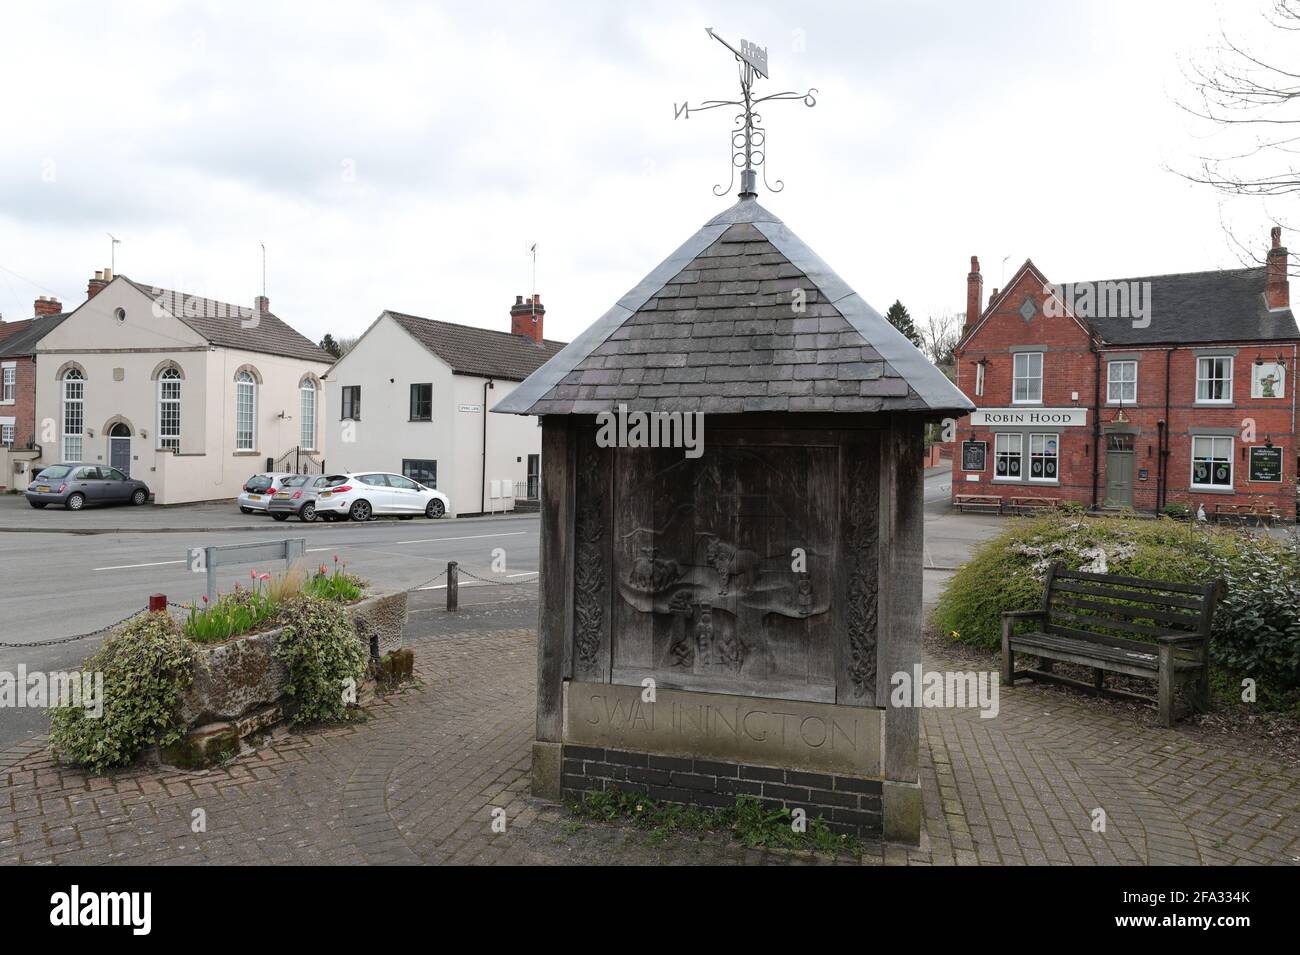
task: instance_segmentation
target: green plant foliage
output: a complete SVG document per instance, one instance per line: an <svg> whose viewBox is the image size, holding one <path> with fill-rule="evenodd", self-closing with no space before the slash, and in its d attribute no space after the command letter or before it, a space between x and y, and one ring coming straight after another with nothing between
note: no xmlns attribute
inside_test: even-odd
<svg viewBox="0 0 1300 955"><path fill-rule="evenodd" d="M304 593L289 600L282 611L283 626L274 653L287 667L289 678L286 692L296 702L292 718L295 723L344 721L350 717L349 703L355 702L355 694L365 675L368 653L357 638L348 612L339 603Z"/></svg>
<svg viewBox="0 0 1300 955"><path fill-rule="evenodd" d="M279 604L261 588L249 589L236 585L235 590L209 603L206 597L202 598L203 605L191 604L183 626L184 635L190 639L203 643L219 642L269 626L281 609Z"/></svg>
<svg viewBox="0 0 1300 955"><path fill-rule="evenodd" d="M365 589L365 582L360 577L346 572L346 564L340 564L336 559L334 571L329 573L325 564L321 564L305 585L304 591L312 596L343 603L351 603L360 599Z"/></svg>
<svg viewBox="0 0 1300 955"><path fill-rule="evenodd" d="M603 822L626 821L660 839L672 832L729 832L740 842L750 848L778 848L811 850L828 853L861 851L860 840L833 832L820 816L808 819L805 832L792 830L790 809L765 807L755 796L738 795L734 807L709 808L660 802L645 796L612 787L606 791L586 791L581 801L570 800L567 804L570 812L577 817Z"/></svg>
<svg viewBox="0 0 1300 955"><path fill-rule="evenodd" d="M956 574L935 608L933 623L940 632L962 642L988 650L1000 649L1001 613L1040 608L1048 565L1059 560L1069 568L1185 583L1224 579L1228 588L1217 609L1211 637L1211 661L1235 675L1257 679L1262 702L1270 690L1275 704L1300 687L1300 553L1267 536L1164 519L1090 518L1055 515L1015 522L1003 533L982 545Z"/></svg>
<svg viewBox="0 0 1300 955"><path fill-rule="evenodd" d="M1178 520L1186 520L1190 515L1190 509L1187 505L1179 503L1169 503L1162 509L1162 513L1171 518Z"/></svg>
<svg viewBox="0 0 1300 955"><path fill-rule="evenodd" d="M84 664L82 673L103 673L103 713L95 719L80 707L66 706L51 710L51 745L56 753L99 772L130 763L143 748L154 743L164 746L176 743L182 733L177 718L182 693L193 681L196 651L192 643L183 637L168 614L159 612L133 618L103 642L99 650Z"/></svg>

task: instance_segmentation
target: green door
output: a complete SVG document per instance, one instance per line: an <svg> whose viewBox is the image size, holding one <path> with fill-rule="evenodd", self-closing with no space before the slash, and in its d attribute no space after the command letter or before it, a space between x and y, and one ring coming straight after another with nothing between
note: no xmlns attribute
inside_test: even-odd
<svg viewBox="0 0 1300 955"><path fill-rule="evenodd" d="M1105 506L1114 507L1133 508L1134 456L1134 436L1130 434L1109 434L1107 438L1107 445L1105 491Z"/></svg>

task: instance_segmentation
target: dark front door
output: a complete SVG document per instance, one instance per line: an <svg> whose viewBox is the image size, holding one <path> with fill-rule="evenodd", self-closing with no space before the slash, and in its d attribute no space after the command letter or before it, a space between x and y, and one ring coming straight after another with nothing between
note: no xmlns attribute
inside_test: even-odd
<svg viewBox="0 0 1300 955"><path fill-rule="evenodd" d="M1112 434L1107 436L1106 474L1105 485L1105 507L1133 508L1134 456L1134 436L1130 434Z"/></svg>
<svg viewBox="0 0 1300 955"><path fill-rule="evenodd" d="M110 466L119 470L129 476L130 472L130 431L126 426L119 423L112 428L109 439Z"/></svg>

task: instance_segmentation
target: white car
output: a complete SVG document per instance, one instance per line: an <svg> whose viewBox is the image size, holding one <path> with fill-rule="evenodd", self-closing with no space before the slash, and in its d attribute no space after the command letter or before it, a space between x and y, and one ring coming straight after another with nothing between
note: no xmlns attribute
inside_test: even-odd
<svg viewBox="0 0 1300 955"><path fill-rule="evenodd" d="M442 518L449 510L449 499L446 495L402 475L386 472L330 475L318 494L316 504L316 515L326 520L340 520L369 521L373 516L392 515L408 518L421 514L430 519Z"/></svg>
<svg viewBox="0 0 1300 955"><path fill-rule="evenodd" d="M236 500L241 512L247 514L257 511L266 512L269 501L285 479L296 476L290 472L263 472L252 475L244 484Z"/></svg>

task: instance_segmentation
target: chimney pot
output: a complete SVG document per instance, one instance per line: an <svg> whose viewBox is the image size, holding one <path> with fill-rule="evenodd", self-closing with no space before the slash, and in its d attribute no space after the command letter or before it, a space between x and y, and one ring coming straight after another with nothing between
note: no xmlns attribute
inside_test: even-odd
<svg viewBox="0 0 1300 955"><path fill-rule="evenodd" d="M93 278L89 280L87 290L87 299L92 298L106 286L110 280L105 277L105 270L97 270Z"/></svg>
<svg viewBox="0 0 1300 955"><path fill-rule="evenodd" d="M525 296L516 296L516 303L510 308L512 333L530 338L540 345L543 340L543 322L545 311L540 299L540 295L535 293L525 300Z"/></svg>
<svg viewBox="0 0 1300 955"><path fill-rule="evenodd" d="M965 327L970 328L979 318L982 312L983 304L983 281L979 266L978 257L973 255L971 259L971 270L968 276L968 289Z"/></svg>
<svg viewBox="0 0 1300 955"><path fill-rule="evenodd" d="M34 301L34 315L38 317L42 315L58 314L62 311L60 302L57 297L51 296L41 296Z"/></svg>

